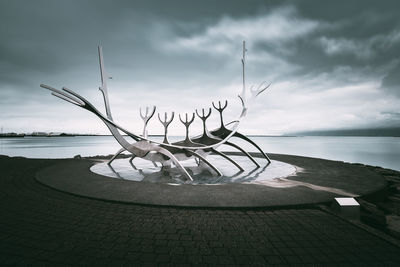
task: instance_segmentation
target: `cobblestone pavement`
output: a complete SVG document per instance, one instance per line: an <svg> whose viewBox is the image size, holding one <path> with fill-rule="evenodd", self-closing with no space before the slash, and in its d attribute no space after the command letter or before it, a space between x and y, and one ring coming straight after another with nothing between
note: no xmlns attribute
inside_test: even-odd
<svg viewBox="0 0 400 267"><path fill-rule="evenodd" d="M400 249L375 236L340 219L317 209L258 210L223 210L189 209L121 204L83 198L56 191L39 184L34 178L35 171L39 168L48 165L50 161L40 160L10 159L0 156L0 169L2 174L0 180L0 265L47 265L51 266L66 265L100 266L147 265L152 266L185 265L254 265L263 266L267 265L352 266L356 265L367 266L400 266Z"/></svg>

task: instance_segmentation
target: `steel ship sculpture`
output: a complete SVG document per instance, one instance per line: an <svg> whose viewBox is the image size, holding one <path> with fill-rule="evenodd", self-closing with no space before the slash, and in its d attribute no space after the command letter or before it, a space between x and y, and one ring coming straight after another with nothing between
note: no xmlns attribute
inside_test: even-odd
<svg viewBox="0 0 400 267"><path fill-rule="evenodd" d="M99 89L102 93L104 101L106 115L101 112L87 100L72 90L64 87L60 90L45 84L39 85L43 88L50 90L52 95L89 111L93 113L102 120L121 147L110 160L109 165L122 152L126 151L131 154L130 162L133 168L136 168L132 161L137 157L151 161L157 167L157 162L161 163L163 167L171 167L175 165L186 179L192 181L192 177L180 162L191 159L195 159L198 165L202 164L209 167L218 177L223 175L214 164L207 160L207 156L212 153L217 155L227 160L240 171L244 169L231 157L216 149L223 145L228 145L238 150L259 168L259 163L246 151L238 145L230 141L231 137L237 137L247 142L256 148L262 155L268 165L272 162L269 158L256 143L238 131L241 120L246 116L249 104L253 102L253 100L270 86L263 82L256 89L252 86L248 89L246 88L245 77L245 61L246 49L245 42L243 41L242 72L242 79L243 87L238 97L241 103L241 111L237 119L225 124L223 118L223 112L228 105L227 101L216 103L212 102L213 108L219 113L220 125L217 129L208 130L206 123L212 112L212 108L197 110L190 114L179 114L179 119L186 129L185 135L185 139L174 143L170 143L168 137L168 127L175 118L175 114L173 111L170 116L166 113L162 114L158 113L158 118L164 129L164 138L162 142L153 141L149 137L147 128L149 121L153 118L156 111L156 106L148 107L144 110L140 109L140 115L143 120L144 124L142 135L130 132L121 126L113 119L109 102L107 80L112 77L105 71L102 49L101 45L98 48L101 79L101 85ZM196 116L201 119L203 131L201 135L190 138L189 129ZM121 132L133 139L133 143L128 141L120 132ZM245 95L248 90L250 94L249 98Z"/></svg>

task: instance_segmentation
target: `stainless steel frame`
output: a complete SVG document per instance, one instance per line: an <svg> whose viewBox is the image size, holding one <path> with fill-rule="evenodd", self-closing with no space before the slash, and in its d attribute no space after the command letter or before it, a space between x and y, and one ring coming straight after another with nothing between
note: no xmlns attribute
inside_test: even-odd
<svg viewBox="0 0 400 267"><path fill-rule="evenodd" d="M173 163L187 180L194 180L182 165L181 161L193 158L200 163L201 161L220 177L223 174L210 162L205 157L210 153L214 153L224 158L229 161L241 171L244 169L234 160L216 149L222 145L229 145L239 150L245 155L259 168L259 163L247 152L239 146L229 141L231 137L236 137L246 141L258 149L267 161L266 167L271 162L269 158L256 143L241 133L237 132L241 119L246 116L249 102L254 99L270 86L263 83L259 85L257 89L250 88L251 95L250 99L246 99L245 72L245 55L246 51L245 42L243 42L243 55L242 59L243 77L243 87L241 92L238 96L242 105L242 110L237 119L225 125L223 121L223 110L229 105L226 100L223 106L219 100L218 106L212 103L212 106L219 112L220 118L220 127L214 130L208 131L206 125L206 121L211 115L211 107L206 113L204 108L201 113L196 110L197 116L202 120L203 126L203 131L202 135L191 138L189 132L189 128L195 118L195 112L190 118L186 112L184 120L179 113L179 119L184 125L186 130L185 139L171 144L168 140L168 127L174 119L174 111L168 121L166 112L163 121L158 113L158 118L164 127L164 139L162 143L149 139L147 127L150 120L154 115L156 110L155 106L150 110L147 106L143 115L140 108L140 115L144 122L143 133L141 136L126 130L115 122L112 116L108 95L107 79L111 79L111 76L105 72L102 48L98 46L101 80L101 85L99 89L102 93L104 101L106 114L104 115L87 100L73 91L65 87L60 90L44 84L40 84L41 87L52 91L52 95L89 111L93 113L103 121L122 148L114 155L108 163L109 165L121 152L128 151L132 156L129 163L136 169L132 161L136 156L153 162L156 167L156 162L160 162L163 166L167 166ZM136 142L131 143L120 133L120 131L131 138ZM227 128L228 124L230 129Z"/></svg>

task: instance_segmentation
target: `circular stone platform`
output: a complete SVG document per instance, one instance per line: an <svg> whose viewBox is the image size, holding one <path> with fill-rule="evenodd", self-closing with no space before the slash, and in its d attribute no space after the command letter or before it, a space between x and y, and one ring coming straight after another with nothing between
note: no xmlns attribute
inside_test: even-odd
<svg viewBox="0 0 400 267"><path fill-rule="evenodd" d="M92 159L71 160L61 160L57 163L40 171L36 174L36 179L40 182L55 189L77 195L98 199L113 201L154 205L180 206L191 207L263 207L301 205L329 202L335 197L342 196L356 196L369 194L384 188L386 183L381 175L361 165L321 159L287 155L272 154L270 158L296 167L297 171L284 178L269 179L250 183L202 184L174 184L143 182L116 179L93 173L89 170L93 165L100 162ZM259 158L260 163L264 160Z"/></svg>

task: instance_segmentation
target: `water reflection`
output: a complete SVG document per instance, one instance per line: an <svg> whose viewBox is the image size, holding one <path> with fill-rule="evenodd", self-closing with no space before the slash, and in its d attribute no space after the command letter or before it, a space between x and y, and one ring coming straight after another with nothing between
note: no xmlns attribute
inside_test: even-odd
<svg viewBox="0 0 400 267"><path fill-rule="evenodd" d="M231 157L240 164L246 171L238 171L232 167L231 163L216 155L211 155L207 158L225 175L221 177L215 176L209 166L202 164L197 165L195 161L191 160L183 162L184 168L190 173L194 180L191 184L209 184L232 183L241 183L252 182L261 178L262 180L288 176L296 173L296 167L292 165L282 162L274 161L267 167L263 159L257 159L262 167L260 168L254 168L254 164L245 157L235 156ZM174 167L155 167L150 162L139 158L135 160L134 165L136 169L133 168L129 159L120 159L116 160L112 163L112 167L105 162L92 166L91 171L106 176L128 180L139 181L143 181L157 183L181 184L189 182L184 181L181 172Z"/></svg>
<svg viewBox="0 0 400 267"><path fill-rule="evenodd" d="M272 160L271 165L251 169L254 164L245 157L233 156L232 158L244 167L246 171L249 167L250 171L237 172L232 174L232 166L224 165L224 160L215 155L208 156L218 167L225 176L219 177L212 175L212 170L206 165L197 165L195 161L191 163L185 162L184 166L193 178L193 181L184 181L180 171L173 167L163 167L157 168L147 161L141 160L137 165L136 170L131 168L129 159L121 159L115 160L112 167L105 162L97 164L91 167L91 171L95 173L113 178L154 183L162 183L172 185L190 184L197 185L205 184L210 185L215 185L233 183L239 183L256 184L278 188L287 188L299 186L303 186L313 190L325 191L344 196L353 197L358 196L351 192L336 188L316 185L309 183L284 178L297 174L295 173L305 171L300 168L283 162Z"/></svg>

